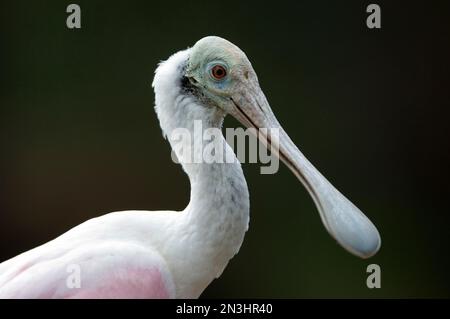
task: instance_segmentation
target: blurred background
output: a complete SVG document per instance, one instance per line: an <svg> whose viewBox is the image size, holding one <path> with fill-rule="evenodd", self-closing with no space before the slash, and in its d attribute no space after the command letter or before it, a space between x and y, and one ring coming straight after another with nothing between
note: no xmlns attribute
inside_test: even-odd
<svg viewBox="0 0 450 319"><path fill-rule="evenodd" d="M189 202L189 182L179 166L171 162L169 145L162 137L154 109L154 96L151 84L156 64L207 35L220 35L245 50L259 77L260 83L278 119L302 151L329 180L367 214L378 227L383 241L380 253L368 260L359 259L342 250L326 232L312 201L303 187L284 165L276 175L259 175L259 164L243 164L251 195L251 223L241 250L231 261L222 276L208 287L201 297L273 297L278 298L333 297L450 297L449 172L449 44L448 3L377 2L382 9L382 29L370 30L365 26L367 1L328 2L320 1L277 1L270 4L246 1L79 1L82 29L68 29L66 7L72 1L2 1L0 11L0 262L50 240L87 219L113 211L133 209L155 210L164 209L182 210ZM366 268L371 262L381 266L381 289L368 289ZM225 127L239 126L234 119L226 118Z"/></svg>

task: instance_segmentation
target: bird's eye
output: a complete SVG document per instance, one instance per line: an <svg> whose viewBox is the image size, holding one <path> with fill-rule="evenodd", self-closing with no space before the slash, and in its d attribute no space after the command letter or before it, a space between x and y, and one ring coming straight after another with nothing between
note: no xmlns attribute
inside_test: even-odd
<svg viewBox="0 0 450 319"><path fill-rule="evenodd" d="M211 70L211 74L214 79L219 80L223 79L226 75L227 73L225 67L224 67L221 65L215 65Z"/></svg>

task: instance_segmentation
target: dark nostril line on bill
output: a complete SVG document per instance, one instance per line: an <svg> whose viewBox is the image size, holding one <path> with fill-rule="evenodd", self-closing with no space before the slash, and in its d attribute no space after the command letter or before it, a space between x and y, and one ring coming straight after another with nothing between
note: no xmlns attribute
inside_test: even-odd
<svg viewBox="0 0 450 319"><path fill-rule="evenodd" d="M258 106L264 115L266 115L266 114L259 102L258 99L255 98L255 100Z"/></svg>

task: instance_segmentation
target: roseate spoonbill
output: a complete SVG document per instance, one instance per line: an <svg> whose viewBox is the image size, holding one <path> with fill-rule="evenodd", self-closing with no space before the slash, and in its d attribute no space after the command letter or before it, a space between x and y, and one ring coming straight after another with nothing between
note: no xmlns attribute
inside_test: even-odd
<svg viewBox="0 0 450 319"><path fill-rule="evenodd" d="M249 195L246 183L239 161L232 163L181 163L191 183L191 199L184 211L129 211L115 212L89 220L47 243L0 264L0 297L5 298L197 298L214 278L219 277L229 261L239 250L249 223ZM204 128L220 128L226 114L231 114L247 127L260 128L280 128L279 142L268 141L268 136L261 138L266 143L278 143L280 158L305 186L315 202L326 230L348 251L363 258L369 257L377 252L381 243L378 231L365 215L330 184L301 153L278 123L259 85L257 76L245 54L235 45L220 37L207 37L198 41L193 47L175 54L157 67L153 83L156 103L155 109L164 135L169 135L177 128L186 128L197 138L193 129L193 120L201 120ZM79 286L68 286L69 266L79 266ZM225 143L225 156L235 156L233 150ZM182 157L177 151L176 141L169 140L177 156Z"/></svg>

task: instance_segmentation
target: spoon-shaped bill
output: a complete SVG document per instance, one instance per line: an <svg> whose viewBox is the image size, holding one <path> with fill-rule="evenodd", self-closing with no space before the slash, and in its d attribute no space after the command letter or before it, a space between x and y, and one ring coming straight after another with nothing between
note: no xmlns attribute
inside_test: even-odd
<svg viewBox="0 0 450 319"><path fill-rule="evenodd" d="M292 141L277 121L262 91L257 87L243 87L240 93L231 98L235 108L231 114L247 127L262 128L268 128L269 130L259 130L258 137L265 146L271 145L271 149L279 150L277 155L303 184L313 199L318 209L323 224L332 237L336 239L338 243L351 253L362 258L367 258L372 256L380 249L381 241L378 231L371 221L351 202L343 195L309 162ZM272 138L269 131L274 128L278 128L279 132L278 140ZM265 136L263 132L269 132Z"/></svg>
<svg viewBox="0 0 450 319"><path fill-rule="evenodd" d="M350 201L335 188L306 158L298 149L286 133L281 128L280 137L279 152L281 160L285 163L303 184L311 195L317 207L324 225L328 232L346 249L350 252L362 258L367 258L373 256L378 250L381 244L381 240L378 231L371 221Z"/></svg>

